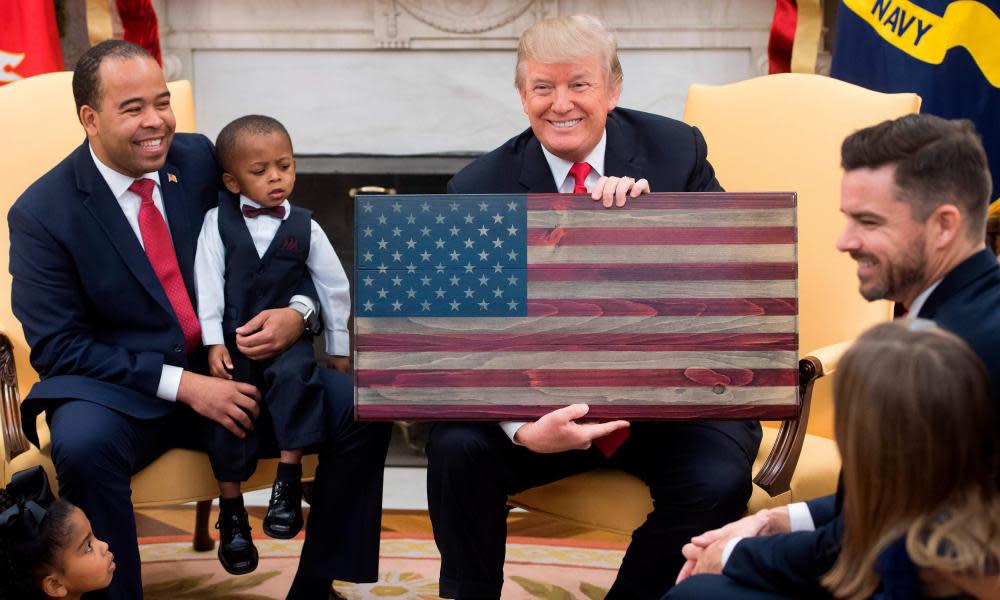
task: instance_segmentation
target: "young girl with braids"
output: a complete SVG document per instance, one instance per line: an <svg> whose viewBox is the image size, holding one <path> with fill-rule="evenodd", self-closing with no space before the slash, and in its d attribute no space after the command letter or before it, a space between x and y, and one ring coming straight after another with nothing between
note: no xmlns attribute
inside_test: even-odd
<svg viewBox="0 0 1000 600"><path fill-rule="evenodd" d="M54 499L48 486L48 480L41 466L15 474L5 490L0 490L0 600L40 600L54 598L77 600L85 593L106 588L111 581L115 568L113 557L106 544L94 536L88 519L82 511L65 500Z"/></svg>
<svg viewBox="0 0 1000 600"><path fill-rule="evenodd" d="M1000 495L997 491L998 455L997 432L987 373L976 355L963 341L923 320L908 324L886 323L866 332L840 361L835 382L835 437L842 456L844 534L841 552L832 569L822 581L836 598L892 600L915 598L1000 598L998 562L1000 555Z"/></svg>

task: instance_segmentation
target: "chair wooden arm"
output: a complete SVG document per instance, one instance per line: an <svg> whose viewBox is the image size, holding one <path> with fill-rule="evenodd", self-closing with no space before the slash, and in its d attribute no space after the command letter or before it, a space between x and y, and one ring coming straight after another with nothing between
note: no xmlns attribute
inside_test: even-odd
<svg viewBox="0 0 1000 600"><path fill-rule="evenodd" d="M799 391L801 400L798 418L782 422L776 442L762 467L754 479L755 483L773 497L789 491L793 474L801 453L803 441L806 433L814 384L821 377L829 375L835 371L840 358L853 342L852 340L834 344L815 350L799 361Z"/></svg>
<svg viewBox="0 0 1000 600"><path fill-rule="evenodd" d="M20 408L20 401L13 349L12 343L6 334L0 331L0 425L2 429L5 462L9 462L15 457L29 449L29 444L21 428Z"/></svg>

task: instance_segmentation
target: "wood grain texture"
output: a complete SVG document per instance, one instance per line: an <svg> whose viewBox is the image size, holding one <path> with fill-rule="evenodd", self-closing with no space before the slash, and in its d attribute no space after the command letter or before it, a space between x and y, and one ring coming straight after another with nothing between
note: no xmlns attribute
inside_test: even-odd
<svg viewBox="0 0 1000 600"><path fill-rule="evenodd" d="M512 339L521 336L533 336L537 339L548 335L667 334L671 335L713 333L724 334L751 333L782 333L794 331L797 317L793 315L781 316L709 316L697 317L675 316L593 316L548 318L544 317L484 317L474 320L458 317L400 317L375 319L364 317L356 318L356 343L362 344L361 338L370 334L458 335L471 338L481 335L504 335Z"/></svg>
<svg viewBox="0 0 1000 600"><path fill-rule="evenodd" d="M794 193L750 193L730 192L728 193L656 193L644 195L640 201L631 202L628 206L628 210L638 211L671 209L675 210L722 209L738 210L759 209L794 208L796 200ZM527 207L529 211L558 210L589 211L609 211L599 202L592 201L589 195L551 194L532 194L527 197Z"/></svg>
<svg viewBox="0 0 1000 600"><path fill-rule="evenodd" d="M588 351L669 351L746 350L750 351L771 350L797 350L797 334L790 333L682 334L646 334L642 333L620 334L566 334L520 335L498 334L494 335L444 334L433 335L400 333L396 334L373 333L356 336L356 346L358 354L381 351L438 351L499 352L560 350L565 352Z"/></svg>
<svg viewBox="0 0 1000 600"><path fill-rule="evenodd" d="M615 264L622 263L648 263L665 264L699 262L714 262L737 261L746 263L755 262L793 262L795 258L795 247L785 244L725 244L721 245L672 245L667 253L662 248L655 246L607 245L592 248L586 247L532 246L527 249L529 265L574 262Z"/></svg>
<svg viewBox="0 0 1000 600"><path fill-rule="evenodd" d="M623 229L638 227L647 227L661 223L670 227L686 227L699 228L709 224L715 227L749 227L761 225L791 227L795 225L795 212L790 209L756 209L744 210L718 209L683 210L633 210L619 211L613 210L591 211L528 211L527 224L529 228L553 228L563 226L571 221L573 227L609 227Z"/></svg>
<svg viewBox="0 0 1000 600"><path fill-rule="evenodd" d="M583 286L572 282L528 282L528 299L568 299L591 298L640 299L651 298L732 298L755 297L778 298L797 297L796 281L786 280L784 281L737 281L697 282L676 281L672 282L603 282L598 285Z"/></svg>
<svg viewBox="0 0 1000 600"><path fill-rule="evenodd" d="M620 210L609 210L585 197L553 194L522 196L453 196L422 201L429 206L441 204L440 213L406 213L400 198L385 198L384 210L374 206L364 227L365 243L357 285L367 302L359 302L355 328L358 417L364 418L497 419L528 418L571 403L588 402L594 418L785 418L796 415L798 370L795 194L647 194Z"/></svg>
<svg viewBox="0 0 1000 600"><path fill-rule="evenodd" d="M792 419L798 417L798 408L795 404L770 406L761 404L741 405L681 405L661 403L649 406L639 405L618 406L609 404L599 404L595 402L589 407L588 418L600 420L624 419L632 421L649 420L744 420L748 419L771 420ZM496 420L501 421L535 419L551 412L556 405L543 405L537 406L526 404L493 405L478 403L450 406L445 410L439 406L417 403L398 405L381 405L360 400L356 408L356 417L362 420L416 420L447 421Z"/></svg>
<svg viewBox="0 0 1000 600"><path fill-rule="evenodd" d="M478 392L465 388L417 388L359 387L356 391L359 402L366 404L404 405L416 403L431 404L441 407L443 413L451 410L452 406L479 402L488 406L516 405L521 404L553 407L585 402L593 407L602 404L648 406L676 405L693 406L705 404L716 406L747 405L776 406L796 405L796 389L789 387L729 387L720 391L712 388L677 388L637 387L624 389L619 387L603 388L598 387L580 388L503 388L481 387Z"/></svg>
<svg viewBox="0 0 1000 600"><path fill-rule="evenodd" d="M666 246L677 244L689 245L722 244L789 244L795 242L795 227L767 227L745 228L707 227L688 228L638 227L623 229L608 227L577 228L561 227L546 228L529 229L527 236L527 246L573 246L577 245L596 246L624 244Z"/></svg>
<svg viewBox="0 0 1000 600"><path fill-rule="evenodd" d="M727 369L733 368L754 369L772 368L776 365L794 364L796 353L788 351L741 352L735 351L685 352L579 352L567 353L558 350L546 352L469 353L465 352L373 352L364 354L364 361L367 369L496 369L500 368L517 369L616 369L620 368L661 369L686 369L690 368Z"/></svg>
<svg viewBox="0 0 1000 600"><path fill-rule="evenodd" d="M640 369L630 368L608 369L436 369L400 369L384 370L366 369L356 375L356 385L363 387L405 387L412 388L445 386L470 388L489 387L499 388L546 387L663 387L740 386L793 386L797 380L797 371L793 369L710 369L693 367L686 369Z"/></svg>
<svg viewBox="0 0 1000 600"><path fill-rule="evenodd" d="M695 263L673 264L623 264L609 265L585 263L568 264L542 264L528 266L528 279L533 282L563 281L592 282L631 281L735 281L788 280L797 278L796 265L792 263Z"/></svg>
<svg viewBox="0 0 1000 600"><path fill-rule="evenodd" d="M692 317L715 316L797 315L797 301L793 298L750 298L740 299L732 298L716 299L706 298L672 299L667 298L624 300L594 298L590 299L564 300L528 300L528 316L558 316L562 317L583 316L681 316Z"/></svg>

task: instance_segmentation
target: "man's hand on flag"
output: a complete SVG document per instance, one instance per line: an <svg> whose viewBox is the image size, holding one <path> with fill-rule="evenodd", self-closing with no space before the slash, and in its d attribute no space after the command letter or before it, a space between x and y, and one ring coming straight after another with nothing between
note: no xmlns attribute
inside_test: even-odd
<svg viewBox="0 0 1000 600"><path fill-rule="evenodd" d="M520 427L515 435L515 441L538 453L553 453L571 450L581 450L589 448L593 440L629 426L629 421L619 420L600 423L581 423L576 421L585 416L589 410L588 404L573 404L546 414L536 421L528 423Z"/></svg>
<svg viewBox="0 0 1000 600"><path fill-rule="evenodd" d="M651 192L647 179L636 180L630 177L615 177L601 176L597 182L591 195L594 201L601 201L606 209L613 206L624 207L628 198L636 198L642 194Z"/></svg>

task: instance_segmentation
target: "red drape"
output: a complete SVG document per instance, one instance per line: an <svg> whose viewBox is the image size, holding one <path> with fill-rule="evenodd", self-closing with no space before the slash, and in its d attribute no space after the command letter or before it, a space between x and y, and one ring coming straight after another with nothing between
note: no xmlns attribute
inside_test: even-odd
<svg viewBox="0 0 1000 600"><path fill-rule="evenodd" d="M797 9L796 0L776 0L775 11L768 46L769 74L791 72L791 59L797 21Z"/></svg>
<svg viewBox="0 0 1000 600"><path fill-rule="evenodd" d="M63 70L63 64L56 22L53 2L46 0L0 0L0 64L0 85L38 74Z"/></svg>
<svg viewBox="0 0 1000 600"><path fill-rule="evenodd" d="M158 63L162 64L162 56L159 42L158 23L157 17L151 0L114 0L124 32L123 39L135 43L145 48L156 59Z"/></svg>

